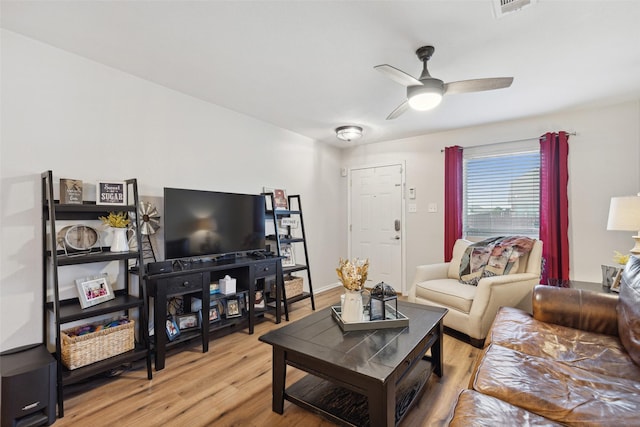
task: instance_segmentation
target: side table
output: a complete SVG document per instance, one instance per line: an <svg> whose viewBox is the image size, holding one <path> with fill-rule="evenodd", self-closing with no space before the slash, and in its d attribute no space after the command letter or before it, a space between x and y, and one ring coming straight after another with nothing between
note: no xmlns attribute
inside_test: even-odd
<svg viewBox="0 0 640 427"><path fill-rule="evenodd" d="M615 293L609 288L603 286L602 283L592 282L578 281L570 280L569 283L569 287L572 288L585 290L603 293Z"/></svg>

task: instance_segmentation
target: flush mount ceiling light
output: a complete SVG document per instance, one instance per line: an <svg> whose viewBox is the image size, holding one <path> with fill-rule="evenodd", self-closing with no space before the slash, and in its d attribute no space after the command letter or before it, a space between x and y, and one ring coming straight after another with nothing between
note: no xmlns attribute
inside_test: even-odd
<svg viewBox="0 0 640 427"><path fill-rule="evenodd" d="M358 139L362 137L362 131L363 131L362 127L356 126L342 126L335 129L336 134L337 138L338 138L344 141L350 141Z"/></svg>

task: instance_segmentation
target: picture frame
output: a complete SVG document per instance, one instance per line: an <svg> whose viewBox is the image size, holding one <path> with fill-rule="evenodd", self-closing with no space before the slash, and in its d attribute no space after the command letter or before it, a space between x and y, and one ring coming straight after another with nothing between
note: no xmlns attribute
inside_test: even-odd
<svg viewBox="0 0 640 427"><path fill-rule="evenodd" d="M611 291L619 293L620 291L620 284L623 271L623 269L619 269L616 274L610 289L611 289Z"/></svg>
<svg viewBox="0 0 640 427"><path fill-rule="evenodd" d="M254 308L262 309L266 308L266 304L264 291L260 290L256 290L255 293L254 304Z"/></svg>
<svg viewBox="0 0 640 427"><path fill-rule="evenodd" d="M91 307L102 303L114 299L115 295L108 281L108 275L104 273L102 274L80 278L75 280L80 304L83 309Z"/></svg>
<svg viewBox="0 0 640 427"><path fill-rule="evenodd" d="M282 265L282 267L292 267L296 265L294 251L293 252L293 247L289 244L282 244L281 247L281 256L283 257L281 261Z"/></svg>
<svg viewBox="0 0 640 427"><path fill-rule="evenodd" d="M274 209L277 210L288 210L289 208L288 204L288 200L285 189L275 189L273 190L274 196Z"/></svg>
<svg viewBox="0 0 640 427"><path fill-rule="evenodd" d="M263 193L265 196L265 208L267 212L275 210L289 210L288 201L286 190L271 187L263 186ZM274 207L272 206L272 202L269 194L273 194Z"/></svg>
<svg viewBox="0 0 640 427"><path fill-rule="evenodd" d="M219 311L217 303L215 306L210 307L209 312L209 322L212 323L217 322L221 320L220 312Z"/></svg>
<svg viewBox="0 0 640 427"><path fill-rule="evenodd" d="M239 299L235 298L233 299L228 299L226 302L226 318L240 317L242 313L240 307L240 303Z"/></svg>
<svg viewBox="0 0 640 427"><path fill-rule="evenodd" d="M96 205L123 206L127 206L127 189L125 181L98 181L96 184Z"/></svg>
<svg viewBox="0 0 640 427"><path fill-rule="evenodd" d="M166 323L166 331L169 341L172 341L180 335L180 330L174 318L167 318Z"/></svg>
<svg viewBox="0 0 640 427"><path fill-rule="evenodd" d="M188 313L176 316L176 322L179 330L181 331L185 330L194 329L199 326L198 317L198 313Z"/></svg>

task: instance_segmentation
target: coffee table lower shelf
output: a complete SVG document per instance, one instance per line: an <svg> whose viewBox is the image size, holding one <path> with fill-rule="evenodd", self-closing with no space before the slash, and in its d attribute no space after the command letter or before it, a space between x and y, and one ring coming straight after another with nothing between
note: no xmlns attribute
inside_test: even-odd
<svg viewBox="0 0 640 427"><path fill-rule="evenodd" d="M361 427L370 426L368 400L366 396L310 374L308 374L285 390L285 399L305 409L313 412L331 421L344 426ZM414 403L420 397L433 370L432 364L427 360L423 358L396 387L396 402L395 421L396 427Z"/></svg>

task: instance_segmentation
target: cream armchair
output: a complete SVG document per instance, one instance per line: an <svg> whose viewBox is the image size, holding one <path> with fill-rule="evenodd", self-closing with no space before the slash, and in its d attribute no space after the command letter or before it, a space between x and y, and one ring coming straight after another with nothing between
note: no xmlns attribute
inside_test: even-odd
<svg viewBox="0 0 640 427"><path fill-rule="evenodd" d="M534 286L540 282L542 251L542 241L536 240L531 251L518 260L508 275L481 278L477 286L459 283L459 268L461 259L466 249L472 242L460 239L454 244L452 262L418 266L408 297L409 301L429 305L444 307L449 310L444 319L445 326L468 336L473 346L481 348L496 314L501 306L517 307L531 312L531 297Z"/></svg>

